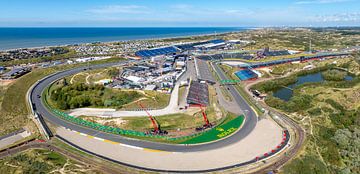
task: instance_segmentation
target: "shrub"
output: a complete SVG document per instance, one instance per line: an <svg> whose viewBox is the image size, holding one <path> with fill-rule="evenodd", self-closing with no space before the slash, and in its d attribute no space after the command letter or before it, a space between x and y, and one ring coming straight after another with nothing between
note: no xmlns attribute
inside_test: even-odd
<svg viewBox="0 0 360 174"><path fill-rule="evenodd" d="M340 81L344 80L347 74L347 72L338 70L333 69L335 70L328 70L321 73L323 78L326 80L331 81Z"/></svg>
<svg viewBox="0 0 360 174"><path fill-rule="evenodd" d="M129 103L142 96L140 93L133 91L129 92L127 91L115 90L107 88L101 85L88 85L80 83L68 85L54 89L51 93L50 98L55 104L59 108L63 110L92 106L95 107L109 106L120 107L125 104Z"/></svg>

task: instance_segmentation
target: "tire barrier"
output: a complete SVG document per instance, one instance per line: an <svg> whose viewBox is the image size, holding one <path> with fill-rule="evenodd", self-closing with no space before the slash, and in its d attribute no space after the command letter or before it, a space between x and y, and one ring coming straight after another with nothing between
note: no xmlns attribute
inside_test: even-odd
<svg viewBox="0 0 360 174"><path fill-rule="evenodd" d="M198 136L202 134L208 132L206 131L205 131L193 134L188 136L176 137L170 137L159 135L155 135L147 134L144 132L137 131L131 130L127 130L110 126L103 125L98 123L96 123L82 119L82 118L75 117L67 114L61 111L54 109L50 107L46 100L43 100L46 107L53 113L58 117L62 119L75 124L93 129L104 132L113 134L134 137L150 138L161 139L171 141L178 141L190 139Z"/></svg>
<svg viewBox="0 0 360 174"><path fill-rule="evenodd" d="M290 139L290 135L288 130L284 130L283 133L283 135L281 143L273 149L268 152L267 152L260 156L258 156L254 159L257 161L262 160L266 158L274 155L279 152L286 147Z"/></svg>
<svg viewBox="0 0 360 174"><path fill-rule="evenodd" d="M223 167L207 169L203 170L166 170L151 168L134 165L129 163L123 162L109 158L91 151L85 149L73 143L58 135L56 135L57 138L67 144L75 148L84 152L95 156L115 163L129 167L141 170L164 173L201 173L216 172L220 171L227 170L244 166L255 163L262 160L266 160L268 158L284 149L288 143L290 139L290 136L288 130L284 130L283 132L285 140L282 141L282 142L274 152L266 153L263 156L257 157L251 160L244 162L227 166Z"/></svg>

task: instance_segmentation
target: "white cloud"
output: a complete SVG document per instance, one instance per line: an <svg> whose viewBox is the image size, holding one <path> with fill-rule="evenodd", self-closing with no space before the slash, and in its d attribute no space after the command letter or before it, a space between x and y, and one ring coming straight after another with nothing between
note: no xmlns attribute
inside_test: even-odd
<svg viewBox="0 0 360 174"><path fill-rule="evenodd" d="M219 8L215 9L209 9L211 8L193 6L188 4L177 4L170 6L171 11L173 15L180 16L191 16L191 18L205 18L222 17L226 17L230 16L235 17L243 17L245 16L252 15L254 12L251 10L243 8L231 9L223 9Z"/></svg>
<svg viewBox="0 0 360 174"><path fill-rule="evenodd" d="M353 0L301 0L294 3L297 4L328 4L335 3L348 2Z"/></svg>
<svg viewBox="0 0 360 174"><path fill-rule="evenodd" d="M318 22L360 22L360 12L354 12L352 13L342 13L327 15L318 15L313 17L313 21Z"/></svg>
<svg viewBox="0 0 360 174"><path fill-rule="evenodd" d="M88 10L89 12L97 14L145 14L149 13L149 9L148 8L144 6L132 5L112 5L108 6L105 6L92 9Z"/></svg>
<svg viewBox="0 0 360 174"><path fill-rule="evenodd" d="M228 15L243 16L251 15L255 14L255 12L251 10L247 9L227 9L229 10L225 10L222 12Z"/></svg>
<svg viewBox="0 0 360 174"><path fill-rule="evenodd" d="M176 5L172 5L171 8L177 10L188 10L193 8L191 5L187 4L174 4Z"/></svg>

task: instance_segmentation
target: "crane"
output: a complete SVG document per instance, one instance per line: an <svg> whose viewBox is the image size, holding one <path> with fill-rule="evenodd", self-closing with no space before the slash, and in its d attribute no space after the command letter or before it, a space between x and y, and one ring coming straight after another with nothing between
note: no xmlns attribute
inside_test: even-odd
<svg viewBox="0 0 360 174"><path fill-rule="evenodd" d="M148 116L151 121L154 128L154 132L156 133L159 132L159 127L152 115L148 112L140 102L139 100L137 103L142 109L144 109Z"/></svg>

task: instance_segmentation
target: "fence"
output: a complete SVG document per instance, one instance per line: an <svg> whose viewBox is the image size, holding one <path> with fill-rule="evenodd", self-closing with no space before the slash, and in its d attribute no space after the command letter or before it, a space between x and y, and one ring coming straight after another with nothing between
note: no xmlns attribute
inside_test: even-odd
<svg viewBox="0 0 360 174"><path fill-rule="evenodd" d="M166 140L171 141L176 141L187 140L198 136L208 131L209 130L201 132L186 136L178 137L170 137L159 135L155 135L147 134L144 132L135 131L131 130L127 130L104 125L85 120L81 118L75 117L67 114L61 111L51 108L45 98L44 102L45 104L50 110L53 113L58 117L69 122L86 127L100 131L119 135L148 138L153 138Z"/></svg>
<svg viewBox="0 0 360 174"><path fill-rule="evenodd" d="M212 130L213 129L208 129L204 131L192 134L187 136L175 137L170 137L161 135L157 135L147 134L144 132L137 131L131 130L127 130L110 126L108 126L93 122L85 120L81 118L75 117L53 108L48 104L46 94L42 97L44 103L47 108L58 117L69 122L82 126L100 131L113 134L127 136L143 138L152 138L165 140L169 141L173 141L177 143L180 143L187 140L192 139L199 136L204 134ZM221 125L225 119L225 118L220 121L219 122L218 126L215 126L214 129Z"/></svg>

